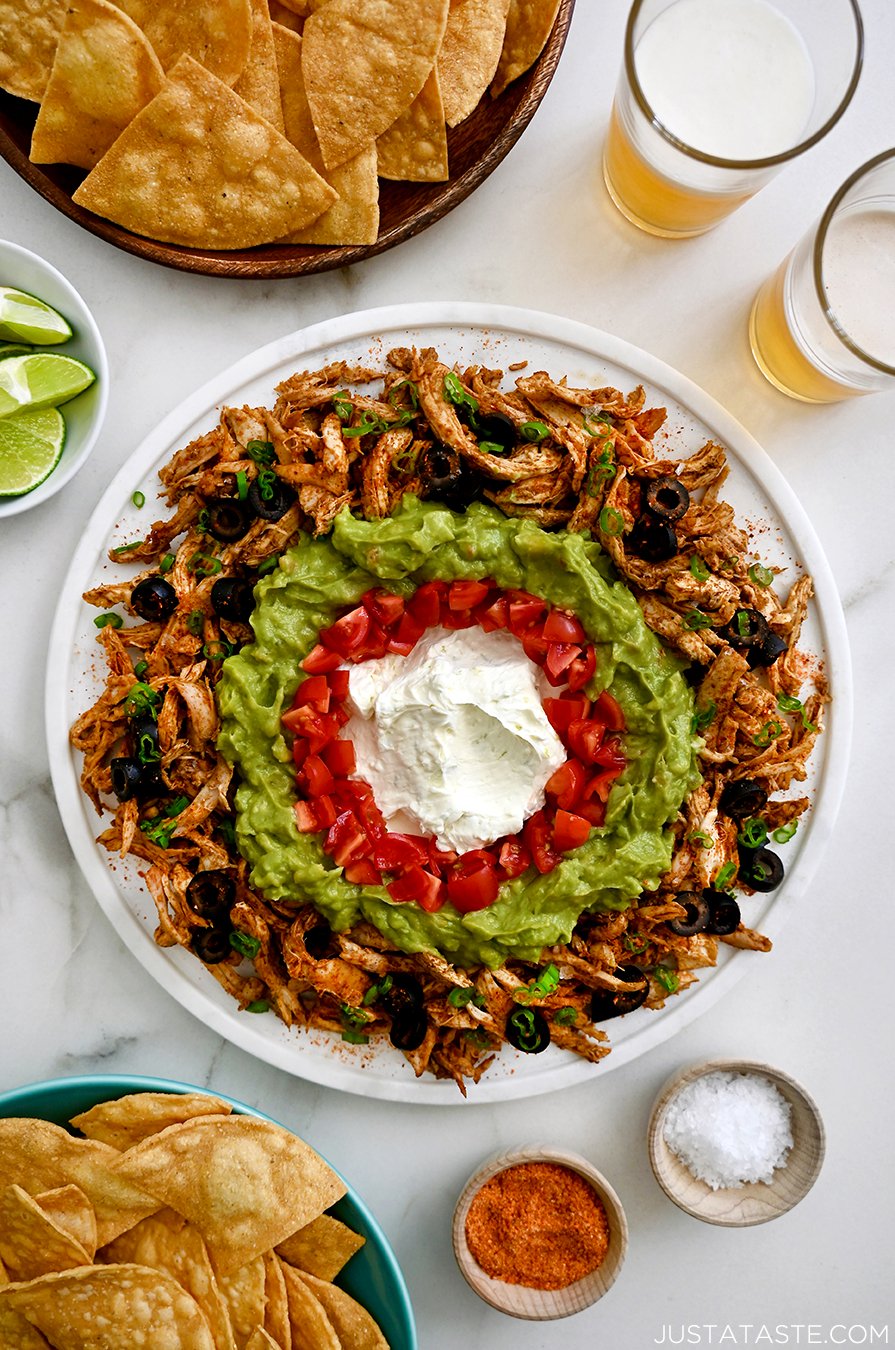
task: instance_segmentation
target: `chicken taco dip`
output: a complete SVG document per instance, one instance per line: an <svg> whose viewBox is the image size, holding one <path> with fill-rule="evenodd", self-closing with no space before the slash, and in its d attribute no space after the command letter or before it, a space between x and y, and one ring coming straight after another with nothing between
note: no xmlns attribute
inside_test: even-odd
<svg viewBox="0 0 895 1350"><path fill-rule="evenodd" d="M551 1045L597 1063L609 1053L613 1019L686 991L726 946L767 952L771 941L748 925L751 897L778 887L808 797L800 792L829 698L820 666L798 646L813 587L805 572L779 577L725 497L726 450L711 439L683 457L676 429L643 390L568 383L563 371L464 364L423 345L299 371L278 383L268 406L231 406L159 470L167 515L109 552L122 574L88 591L108 672L100 695L71 728L84 790L106 822L98 840L111 854L133 859L157 908L156 943L188 949L245 1012L276 1015L290 1028L329 1032L335 1042L402 1052L416 1073L453 1079L464 1094L501 1054L536 1055Z"/></svg>

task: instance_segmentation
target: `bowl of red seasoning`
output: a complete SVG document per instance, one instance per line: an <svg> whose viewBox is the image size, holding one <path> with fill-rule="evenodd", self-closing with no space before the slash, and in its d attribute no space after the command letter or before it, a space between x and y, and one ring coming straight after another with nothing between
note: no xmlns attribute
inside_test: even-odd
<svg viewBox="0 0 895 1350"><path fill-rule="evenodd" d="M610 1184L590 1162L578 1155L549 1145L527 1145L492 1156L470 1177L455 1207L452 1233L454 1252L461 1272L473 1291L498 1311L526 1320L551 1320L581 1311L602 1297L618 1277L627 1249L627 1225L621 1202Z"/></svg>

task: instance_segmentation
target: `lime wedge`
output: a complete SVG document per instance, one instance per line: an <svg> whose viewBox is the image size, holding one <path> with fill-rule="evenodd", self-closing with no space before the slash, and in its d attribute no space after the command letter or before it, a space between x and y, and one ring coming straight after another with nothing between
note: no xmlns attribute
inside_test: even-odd
<svg viewBox="0 0 895 1350"><path fill-rule="evenodd" d="M0 338L7 340L18 340L37 345L50 345L64 341L72 335L72 329L63 316L40 299L23 292L0 285Z"/></svg>
<svg viewBox="0 0 895 1350"><path fill-rule="evenodd" d="M4 342L0 344L0 360L9 357L27 354L32 348L20 343L10 342Z"/></svg>
<svg viewBox="0 0 895 1350"><path fill-rule="evenodd" d="M27 408L34 409L61 404L79 394L96 380L94 372L80 361L57 354L38 352L15 357L8 357L0 362L0 419Z"/></svg>
<svg viewBox="0 0 895 1350"><path fill-rule="evenodd" d="M66 431L62 415L54 408L21 412L0 420L0 498L21 495L30 491L43 482L57 465L62 454Z"/></svg>

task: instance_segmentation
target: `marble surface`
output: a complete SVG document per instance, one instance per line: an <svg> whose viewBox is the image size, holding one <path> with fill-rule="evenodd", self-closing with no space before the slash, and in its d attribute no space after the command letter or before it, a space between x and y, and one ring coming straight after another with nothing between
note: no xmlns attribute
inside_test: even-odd
<svg viewBox="0 0 895 1350"><path fill-rule="evenodd" d="M749 356L745 324L753 292L855 166L891 143L895 11L886 0L864 0L868 57L853 106L832 134L711 235L682 244L644 237L614 213L599 178L599 150L620 57L625 7L621 0L580 0L557 77L532 125L502 165L472 198L418 238L366 264L315 278L251 283L187 276L137 260L76 229L0 163L0 235L38 251L68 276L90 304L105 336L113 372L109 416L97 448L77 479L51 502L0 524L0 613L5 641L0 673L0 931L4 937L0 1007L0 1090L48 1076L123 1071L171 1076L229 1092L297 1127L351 1177L385 1226L405 1270L425 1350L467 1345L636 1349L659 1344L885 1344L893 1306L882 1254L891 1247L892 984L887 920L893 748L890 673L895 666L891 507L895 499L895 392L824 409L794 404L765 384ZM560 313L607 329L657 354L709 391L756 435L796 490L826 549L845 606L854 662L857 723L843 806L815 881L778 943L710 1013L636 1062L551 1098L444 1110L366 1100L307 1084L253 1059L211 1033L159 988L123 947L83 882L63 833L52 793L43 732L42 686L51 621L60 578L102 488L145 433L198 384L260 344L319 319L379 304L432 298L483 299ZM607 1175L624 1201L630 1226L630 1255L617 1283L601 1303L561 1324L522 1324L489 1310L464 1284L451 1257L449 1216L467 1175L495 1149L540 1138L581 1151ZM718 1230L687 1217L664 1198L648 1168L645 1138L649 1107L662 1082L683 1063L738 1056L766 1060L800 1078L821 1106L829 1138L826 1162L816 1187L797 1209L772 1224L741 1231Z"/></svg>

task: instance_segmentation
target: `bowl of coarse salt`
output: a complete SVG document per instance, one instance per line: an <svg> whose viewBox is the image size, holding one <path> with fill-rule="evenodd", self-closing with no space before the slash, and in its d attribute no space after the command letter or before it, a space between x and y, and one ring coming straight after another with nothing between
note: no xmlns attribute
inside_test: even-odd
<svg viewBox="0 0 895 1350"><path fill-rule="evenodd" d="M813 1185L821 1169L825 1147L825 1133L819 1110L806 1090L790 1076L764 1063L745 1061L712 1061L677 1073L662 1087L651 1112L648 1133L649 1158L655 1177L669 1198L686 1213L709 1223L734 1227L755 1225L781 1216L801 1201Z"/></svg>

